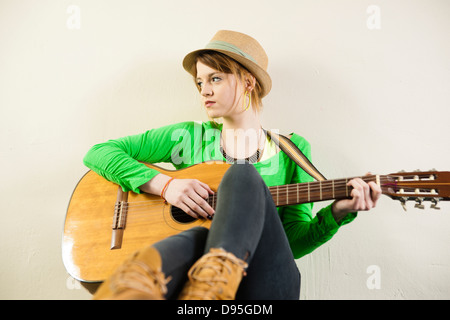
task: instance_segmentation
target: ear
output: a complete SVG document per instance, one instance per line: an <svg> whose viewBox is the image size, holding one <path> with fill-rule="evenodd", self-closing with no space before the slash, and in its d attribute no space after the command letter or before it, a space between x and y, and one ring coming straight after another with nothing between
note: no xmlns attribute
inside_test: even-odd
<svg viewBox="0 0 450 320"><path fill-rule="evenodd" d="M244 80L244 87L246 91L251 92L255 88L256 84L256 79L252 74L248 73Z"/></svg>

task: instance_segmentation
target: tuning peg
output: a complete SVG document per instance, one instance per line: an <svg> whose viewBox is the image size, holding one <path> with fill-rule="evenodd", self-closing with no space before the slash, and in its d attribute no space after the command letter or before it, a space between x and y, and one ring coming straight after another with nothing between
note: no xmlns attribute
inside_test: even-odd
<svg viewBox="0 0 450 320"><path fill-rule="evenodd" d="M399 199L402 206L405 212L407 211L406 203L407 199L406 197L402 197Z"/></svg>
<svg viewBox="0 0 450 320"><path fill-rule="evenodd" d="M435 198L434 197L431 201L432 203L430 207L431 208L436 210L440 210L442 208L438 207L439 199Z"/></svg>
<svg viewBox="0 0 450 320"><path fill-rule="evenodd" d="M419 197L415 199L417 200L416 201L415 208L422 209L424 209L424 205L422 204L423 200L423 198Z"/></svg>

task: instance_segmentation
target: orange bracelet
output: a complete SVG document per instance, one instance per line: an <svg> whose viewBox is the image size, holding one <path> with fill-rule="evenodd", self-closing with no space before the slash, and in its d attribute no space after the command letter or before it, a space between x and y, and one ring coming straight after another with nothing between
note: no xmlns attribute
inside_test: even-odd
<svg viewBox="0 0 450 320"><path fill-rule="evenodd" d="M165 201L163 202L167 203L167 201L164 196L167 188L168 188L168 186L172 180L176 179L173 176L172 178L168 180L161 192L161 198Z"/></svg>

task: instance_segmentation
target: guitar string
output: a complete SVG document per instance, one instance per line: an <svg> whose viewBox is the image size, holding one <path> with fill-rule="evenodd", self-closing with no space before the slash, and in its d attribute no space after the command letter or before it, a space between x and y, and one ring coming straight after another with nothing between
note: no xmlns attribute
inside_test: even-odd
<svg viewBox="0 0 450 320"><path fill-rule="evenodd" d="M271 193L276 194L280 197L284 196L290 193L302 193L308 191L311 193L320 192L330 192L333 188L336 192L340 188L345 188L350 191L352 188L351 186L347 186L347 182L354 178L348 178L347 179L325 180L320 182L316 182L293 184L288 184L280 186L272 186L268 187ZM157 198L159 199L150 200L132 201L125 203L125 206L131 206L136 207L141 205L146 206L151 203L159 203L164 200ZM380 183L385 187L397 187L394 180L390 185L385 183L389 181L387 177L383 176L380 176ZM356 178L360 178L368 182L374 181L375 175L369 175L371 176L355 177ZM207 200L212 199L214 202L217 198L217 194L209 196ZM410 187L402 187L402 189L407 190L416 190L416 188ZM432 188L421 188L421 190L427 190Z"/></svg>
<svg viewBox="0 0 450 320"><path fill-rule="evenodd" d="M135 222L140 221L147 220L147 218L158 217L164 217L164 214L161 213L161 211L150 213L148 209L146 208L140 208L138 209L127 210L126 214L126 219L130 218L130 216L134 223ZM183 217L187 215L189 215L183 211L183 210L177 207L172 206L170 213L174 218L178 218ZM135 219L137 218L144 218L142 219ZM192 217L192 219L197 219L193 217Z"/></svg>
<svg viewBox="0 0 450 320"><path fill-rule="evenodd" d="M276 187L268 187L273 193L277 192L278 197L282 197L290 193L296 193L305 192L307 189L310 193L314 193L318 191L326 192L330 192L330 190L324 190L330 187L329 184L334 184L334 190L340 192L340 188L351 189L351 186L346 186L347 179L346 181L342 180L335 180L334 182L330 180L324 181L320 184L316 183L313 185L308 186L308 183L302 184L291 184L282 186ZM131 201L122 205L131 208L129 207L147 206L152 203L156 202L161 203L162 199L156 199L154 200ZM209 196L206 200L210 202L214 202L217 198L217 194ZM411 190L415 190L412 187Z"/></svg>
<svg viewBox="0 0 450 320"><path fill-rule="evenodd" d="M285 199L290 193L293 198L297 197L302 199L306 198L306 190L313 198L317 197L317 192L321 192L325 194L332 192L332 188L331 190L326 189L330 186L323 185L318 187L308 187L293 185L285 185L288 187L282 187L278 189L271 187L273 192L276 193L279 199ZM129 209L141 207L147 207L152 204L157 203L161 203L163 199L158 199L154 200L132 201L121 205ZM334 193L339 193L344 191L351 192L352 187L350 186L338 184L334 183ZM210 205L214 204L217 200L217 193L208 197L207 201ZM410 188L411 192L416 189ZM403 188L406 190L409 188Z"/></svg>
<svg viewBox="0 0 450 320"><path fill-rule="evenodd" d="M137 216L142 214L146 216L156 215L160 215L162 213L160 212L149 213L150 210L151 212L151 208L148 208L149 205L146 206L139 206L141 207L132 206L129 209L127 206L127 214ZM174 215L178 213L181 213L181 215L185 215L188 213L186 213L181 209L175 206L172 206L171 212L173 216ZM299 197L302 201L296 204L308 203L308 201L306 201L306 197L301 198ZM281 200L285 200L281 197L280 195ZM212 202L209 202L210 205L212 205ZM412 192L416 190L411 189ZM343 189L339 191L344 191L344 189ZM327 200L332 200L330 199L324 199ZM316 202L314 201L309 201L312 202ZM295 204L297 203L292 203Z"/></svg>
<svg viewBox="0 0 450 320"><path fill-rule="evenodd" d="M345 190L350 192L354 188L346 185L348 184L340 185L335 183L334 188L330 189L330 186L325 185L308 187L292 185L287 185L279 188L273 187L269 187L271 193L276 194L280 199L289 195L294 198L297 196L294 194L298 194L298 198L304 198L307 191L312 195L316 196L317 192L321 193L328 194L334 190L335 194L341 192ZM152 204L157 203L161 203L164 201L158 198L153 200L131 201L127 202L121 205L128 208L145 207ZM417 188L407 187L403 187L404 193L416 193ZM211 204L217 200L217 194L215 194L210 196L205 200ZM419 188L420 192L427 192L430 188ZM392 185L382 185L385 187L389 187Z"/></svg>
<svg viewBox="0 0 450 320"><path fill-rule="evenodd" d="M159 212L149 213L148 206L149 205L146 206L139 206L141 207L131 206L131 208L130 209L128 205L127 208L127 215L128 215L136 217L142 214L147 217L149 217L153 215L161 215L161 212ZM176 217L175 216L176 214L187 215L183 210L177 207L172 207L171 212L172 216ZM340 191L344 191L343 187L342 190L339 189L341 188L337 188L338 190L337 189L338 193Z"/></svg>
<svg viewBox="0 0 450 320"><path fill-rule="evenodd" d="M278 187L278 196L281 199L288 194L291 187L295 191L293 192L309 190L310 194L318 191L328 192L322 188L327 187L327 183L334 185L334 190L337 194L342 191L350 191L351 187L346 185L350 178L349 178L344 181L344 179L337 180L331 181L333 180L322 181L321 183L313 182L314 185L308 187L308 183L302 184L293 184ZM161 203L161 199L156 200L150 200L136 201L123 204L127 209L127 215L130 214L129 218L134 222L139 221L135 218L143 217L145 221L154 216L161 216L161 212L156 212L152 214L149 214L148 205L155 202ZM171 215L175 218L189 215L182 210L182 209L172 206ZM217 201L217 194L213 194L207 199L209 204L212 205ZM384 185L389 181L387 177L381 175L380 179L380 183ZM372 181L374 176L365 176L360 178ZM402 188L405 190L411 190L411 192L415 192L416 188ZM269 189L276 190L277 187L269 187ZM394 186L396 185L391 183L387 186ZM194 222L197 218L192 217Z"/></svg>
<svg viewBox="0 0 450 320"><path fill-rule="evenodd" d="M156 214L151 214L147 215L137 214L139 215L133 214L125 218L127 219L126 223L130 222L131 223L137 223L145 221L147 221L153 218L153 220L165 220L166 215L164 215L160 213ZM181 210L181 209L177 208L177 210L172 212L171 212L170 216L174 218L176 220L181 220L184 218L190 217L192 219L198 219L198 218L190 216L190 215ZM203 217L200 219L204 219Z"/></svg>
<svg viewBox="0 0 450 320"><path fill-rule="evenodd" d="M163 214L160 213L162 212L155 212L151 213L145 208L142 208L138 209L132 209L128 211L127 212L126 217L127 221L131 223L135 223L144 221L148 222L149 219L157 217L161 217L165 219ZM172 207L170 214L175 220L176 220L180 218L190 216L193 220L194 221L199 218L195 218L186 213L181 209L177 207Z"/></svg>
<svg viewBox="0 0 450 320"><path fill-rule="evenodd" d="M271 193L277 193L278 196L283 196L290 193L291 195L294 191L294 195L298 190L298 193L302 193L308 190L310 193L319 192L331 192L332 189L328 190L324 190L334 186L335 191L341 188L347 188L347 181L341 180L334 180L333 183L331 179L320 183L316 182L308 183L293 184L289 184L281 186L274 186L268 187ZM162 202L163 200L159 198L157 199L151 200L131 201L126 204L129 208L131 205L134 207L142 205L143 206L147 206L149 203ZM217 198L217 193L208 197L208 200L212 198L214 202ZM353 187L348 186L349 191ZM351 179L347 179L348 181Z"/></svg>
<svg viewBox="0 0 450 320"><path fill-rule="evenodd" d="M151 214L148 213L148 211L142 210L137 211L135 210L131 210L130 215L130 217L137 218L135 217L139 218L140 217L145 219L148 217L150 217L156 215L161 215L161 213L160 212ZM171 216L176 219L176 218L180 218L186 216L188 216L189 215L179 208L175 207L173 207L171 211ZM133 223L135 220L136 219L133 219Z"/></svg>
<svg viewBox="0 0 450 320"><path fill-rule="evenodd" d="M132 223L138 223L149 219L156 216L159 216L163 218L164 215L159 212L157 212L149 213L147 209L142 207L140 208L132 208L128 210L127 211L127 222ZM172 207L170 214L175 220L176 220L183 217L190 216L186 213L181 209L177 207ZM193 220L192 222L198 219L191 216Z"/></svg>

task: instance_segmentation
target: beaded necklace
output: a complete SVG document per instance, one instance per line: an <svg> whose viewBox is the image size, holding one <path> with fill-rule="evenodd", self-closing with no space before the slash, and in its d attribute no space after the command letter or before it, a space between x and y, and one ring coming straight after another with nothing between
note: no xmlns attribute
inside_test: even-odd
<svg viewBox="0 0 450 320"><path fill-rule="evenodd" d="M243 159L239 159L232 157L231 156L227 154L222 145L223 143L222 135L221 134L220 141L220 150L223 156L229 164L230 163L238 163L247 162L252 163L250 164L256 163L260 160L263 153L264 145L261 149L260 147L260 139L258 139L258 148L254 154L250 156ZM267 137L264 130L261 130L264 132L264 137L266 138ZM260 133L259 138L261 135Z"/></svg>

